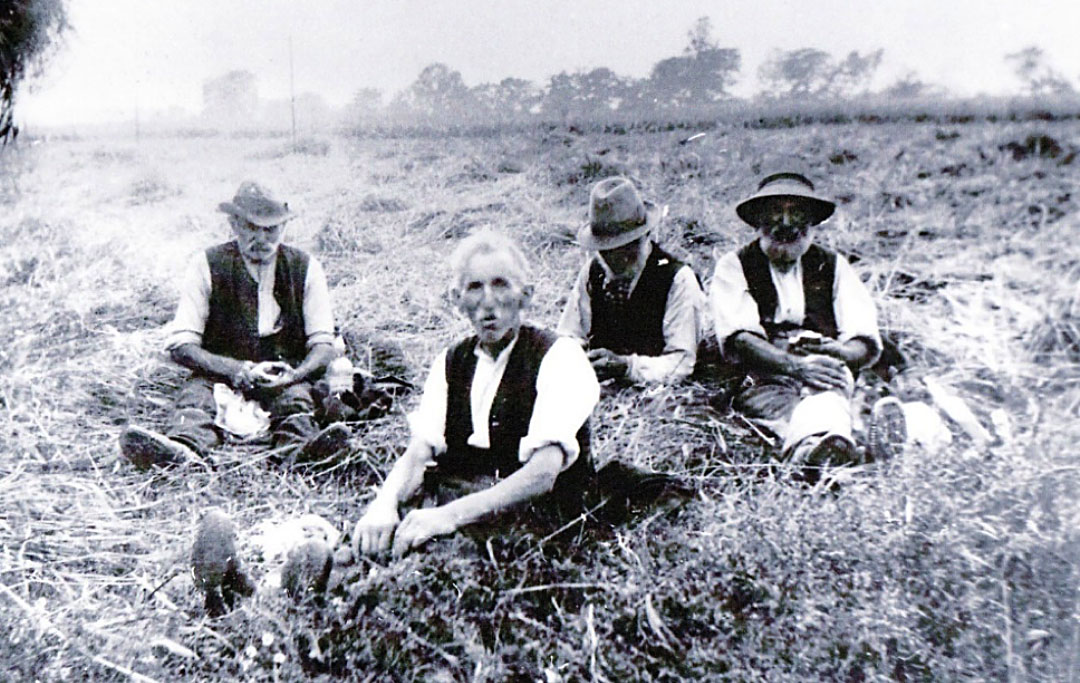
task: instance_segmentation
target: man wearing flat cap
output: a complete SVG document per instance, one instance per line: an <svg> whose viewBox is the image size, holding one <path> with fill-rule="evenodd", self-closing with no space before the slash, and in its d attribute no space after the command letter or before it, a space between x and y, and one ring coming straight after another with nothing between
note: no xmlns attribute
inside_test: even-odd
<svg viewBox="0 0 1080 683"><path fill-rule="evenodd" d="M283 244L286 222L295 216L286 203L277 201L266 188L256 182L243 181L232 200L218 206L227 215L234 239L199 252L189 265L166 347L174 361L192 371L177 399L170 424L164 435L138 426L127 426L120 438L121 452L139 468L197 460L222 442L222 433L215 423L214 385L221 382L269 411L273 446L283 454L310 461L329 457L344 447L350 432L338 422L320 431L316 423L312 384L335 357L333 316L324 272L318 260L302 250Z"/></svg>
<svg viewBox="0 0 1080 683"><path fill-rule="evenodd" d="M662 217L661 207L642 198L631 181L620 176L596 182L590 193L589 221L578 232L578 241L589 254L578 275L558 325L558 333L580 339L588 348L588 354L599 379L624 378L634 383L675 382L684 379L693 371L703 330L705 297L693 269L662 249L653 237Z"/></svg>
<svg viewBox="0 0 1080 683"><path fill-rule="evenodd" d="M781 457L808 467L807 478L816 478L820 466L857 463L862 460L852 439L851 400L856 372L874 362L882 349L872 297L845 257L814 243L818 227L832 215L836 204L817 195L812 181L801 173L783 172L765 176L754 194L736 207L737 216L757 230L757 238L737 251L726 254L717 262L708 295L718 341L726 360L742 364L748 377L733 401L733 408L773 429L783 440ZM875 406L868 457L883 458L894 454L905 428L900 406L894 400Z"/></svg>

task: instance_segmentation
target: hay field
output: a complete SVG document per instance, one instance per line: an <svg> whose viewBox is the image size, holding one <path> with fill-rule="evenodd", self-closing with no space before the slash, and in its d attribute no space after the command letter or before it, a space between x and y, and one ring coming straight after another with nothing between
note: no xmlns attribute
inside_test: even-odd
<svg viewBox="0 0 1080 683"><path fill-rule="evenodd" d="M580 133L555 127L481 137L372 139L330 137L292 153L284 139L218 137L61 140L3 150L0 225L0 586L0 670L5 680L288 680L308 677L357 680L1080 680L1080 265L1080 123L1066 122L834 125L771 129L715 128L689 146L677 143L694 131ZM836 492L805 488L766 463L768 445L715 399L726 385L708 372L682 387L611 391L596 413L595 455L685 476L699 496L677 511L640 515L615 529L465 533L432 543L425 554L340 567L325 601L296 607L281 594L263 592L223 619L208 620L187 568L199 510L220 505L245 529L310 510L348 531L408 438L404 416L418 396L405 398L392 416L357 429L348 458L333 470L283 471L249 448L222 448L215 468L139 474L118 457L116 437L127 422L160 428L182 373L159 352L183 265L193 252L228 235L218 204L249 176L266 183L303 215L290 227L290 241L315 251L326 266L338 317L359 366L421 382L436 351L469 329L448 303L445 258L459 235L489 225L518 236L535 260L537 285L532 321L553 326L582 256L569 237L584 217L589 183L611 173L627 173L670 211L660 240L686 255L704 278L722 253L752 237L732 210L773 157L799 153L828 184L841 206L821 240L853 256L878 301L882 327L908 357L909 369L887 389L909 400L924 399L927 375L967 402L991 437L983 444L952 423L953 445L851 475Z"/></svg>

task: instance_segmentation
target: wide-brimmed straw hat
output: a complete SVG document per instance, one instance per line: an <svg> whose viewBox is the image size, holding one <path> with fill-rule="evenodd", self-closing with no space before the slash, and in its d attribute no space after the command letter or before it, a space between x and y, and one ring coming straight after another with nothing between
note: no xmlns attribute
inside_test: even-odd
<svg viewBox="0 0 1080 683"><path fill-rule="evenodd" d="M776 199L787 198L798 200L801 206L810 216L810 224L814 225L823 222L831 216L835 209L835 203L815 195L813 182L802 174L791 172L781 172L766 176L759 184L756 193L736 206L736 211L740 218L754 227L761 227L761 216Z"/></svg>
<svg viewBox="0 0 1080 683"><path fill-rule="evenodd" d="M253 181L244 181L239 187L231 202L223 202L218 205L220 211L243 218L255 225L262 227L272 227L283 223L296 216L288 207L287 202L278 202L265 187Z"/></svg>
<svg viewBox="0 0 1080 683"><path fill-rule="evenodd" d="M623 177L611 177L594 184L590 194L589 219L578 231L578 241L584 248L601 251L617 248L630 243L651 232L659 223L662 217L662 208L651 202L642 199L631 181Z"/></svg>

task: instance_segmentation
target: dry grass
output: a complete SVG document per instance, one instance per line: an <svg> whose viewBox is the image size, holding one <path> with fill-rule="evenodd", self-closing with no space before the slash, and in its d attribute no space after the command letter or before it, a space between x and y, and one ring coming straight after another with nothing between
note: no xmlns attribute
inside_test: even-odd
<svg viewBox="0 0 1080 683"><path fill-rule="evenodd" d="M0 354L0 620L0 667L14 679L276 680L318 675L394 680L957 679L1076 680L1080 673L1080 505L1078 328L1076 167L1060 158L1015 158L1008 144L1045 134L1066 150L1080 147L1076 122L940 125L810 126L766 131L717 128L687 149L677 133L582 135L553 131L489 138L332 140L313 154L283 154L280 140L69 141L6 151L0 253L0 328L10 331ZM199 510L220 505L246 530L265 520L316 511L346 532L406 441L401 412L358 430L348 461L331 471L282 471L251 448L222 448L218 466L139 475L116 457L116 436L126 422L160 427L181 374L158 354L181 266L193 251L226 235L215 206L247 176L262 178L301 211L290 238L317 251L327 268L339 320L362 367L419 381L437 350L468 330L446 299L444 259L457 237L487 224L517 235L535 257L538 288L532 319L554 325L581 256L566 238L583 218L589 183L605 173L628 172L671 211L661 236L707 275L716 255L749 238L731 208L779 150L797 150L830 181L844 208L824 240L855 256L879 303L883 327L908 355L909 369L885 390L920 399L919 378L933 376L966 400L995 439L981 448L958 430L952 447L939 453L918 452L878 470L854 473L837 492L802 488L768 463L768 448L756 431L712 401L724 384L709 375L681 387L613 391L597 411L595 443L597 461L620 460L686 477L700 495L677 512L647 514L616 528L521 529L460 534L397 562L366 562L338 571L327 600L296 607L266 591L223 620L207 620L185 564Z"/></svg>

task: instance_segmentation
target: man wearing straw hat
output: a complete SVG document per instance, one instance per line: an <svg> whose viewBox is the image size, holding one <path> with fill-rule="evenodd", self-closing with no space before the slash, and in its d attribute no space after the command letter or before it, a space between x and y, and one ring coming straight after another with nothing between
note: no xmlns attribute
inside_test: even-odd
<svg viewBox="0 0 1080 683"><path fill-rule="evenodd" d="M709 299L718 341L726 360L741 363L749 377L733 400L733 407L775 431L783 440L781 456L796 464L809 466L805 475L814 480L821 466L862 462L852 438L851 400L856 372L874 362L882 349L872 297L845 257L813 243L818 228L834 213L835 203L816 194L813 182L801 173L781 172L764 177L754 194L736 207L737 216L757 230L757 238L737 251L726 254L718 261L710 284ZM880 459L894 454L904 439L903 412L894 398L875 405L867 457Z"/></svg>
<svg viewBox="0 0 1080 683"><path fill-rule="evenodd" d="M315 422L312 383L336 356L333 344L334 323L324 271L316 259L300 249L283 244L285 225L295 214L259 183L244 181L231 201L219 204L219 210L227 214L234 239L198 253L189 266L166 348L175 362L193 371L180 392L168 429L162 434L134 425L127 427L120 437L121 452L139 468L197 460L222 442L222 429L215 424L215 384L225 384L269 411L273 447L307 462L331 456L345 446L349 432L346 426L336 422L320 432Z"/></svg>
<svg viewBox="0 0 1080 683"><path fill-rule="evenodd" d="M599 379L624 378L636 383L680 381L693 371L703 330L704 295L693 269L662 249L653 239L662 217L662 208L642 198L631 181L620 176L596 182L590 193L589 220L578 233L579 244L590 254L578 275L558 325L558 333L583 340L588 349L588 354Z"/></svg>

